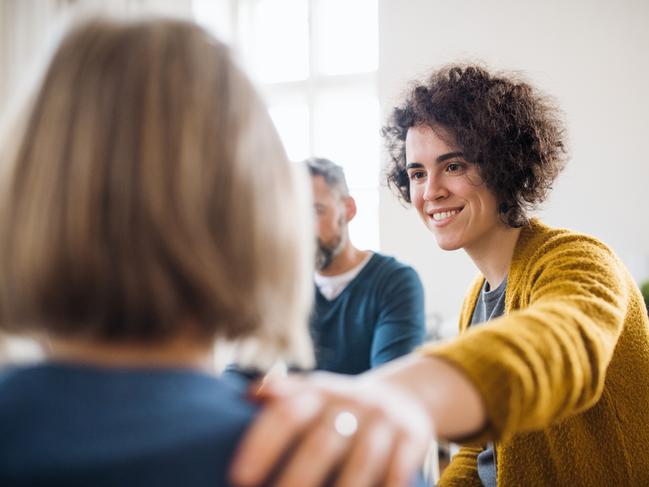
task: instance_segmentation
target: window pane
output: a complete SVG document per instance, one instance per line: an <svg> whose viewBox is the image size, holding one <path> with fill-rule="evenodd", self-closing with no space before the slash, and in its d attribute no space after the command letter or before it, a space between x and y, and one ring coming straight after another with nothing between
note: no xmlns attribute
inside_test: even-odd
<svg viewBox="0 0 649 487"><path fill-rule="evenodd" d="M352 188L376 188L378 184L378 175L380 164L379 146L380 142L378 122L379 112L378 100L374 96L370 96L364 91L350 90L345 92L331 91L323 93L316 98L314 117L314 149L316 155L328 158L344 167L348 184Z"/></svg>
<svg viewBox="0 0 649 487"><path fill-rule="evenodd" d="M309 71L308 4L307 0L259 0L252 13L252 20L249 33L250 39L249 61L252 67L253 72L259 81L266 83L301 80L307 78Z"/></svg>
<svg viewBox="0 0 649 487"><path fill-rule="evenodd" d="M305 102L294 101L275 104L270 105L269 112L275 124L290 159L294 161L299 161L309 157L309 114L308 107Z"/></svg>
<svg viewBox="0 0 649 487"><path fill-rule="evenodd" d="M315 19L315 47L317 67L319 72L332 75L373 71L378 68L378 0L319 0L316 4Z"/></svg>
<svg viewBox="0 0 649 487"><path fill-rule="evenodd" d="M352 196L356 199L358 211L356 216L350 225L350 234L354 244L360 248L378 250L379 242L378 199L378 181L380 164L379 147L379 109L377 99L365 90L328 91L316 97L314 116L314 145L315 155L328 158L343 167Z"/></svg>
<svg viewBox="0 0 649 487"><path fill-rule="evenodd" d="M350 238L354 245L360 249L364 250L368 249L378 251L379 249L379 201L378 188L373 189L351 190L351 194L355 199L357 207L357 215L350 223L349 228L350 234Z"/></svg>
<svg viewBox="0 0 649 487"><path fill-rule="evenodd" d="M231 44L234 36L232 21L233 15L231 3L221 0L192 0L192 6L194 17L198 23L213 33L220 39Z"/></svg>

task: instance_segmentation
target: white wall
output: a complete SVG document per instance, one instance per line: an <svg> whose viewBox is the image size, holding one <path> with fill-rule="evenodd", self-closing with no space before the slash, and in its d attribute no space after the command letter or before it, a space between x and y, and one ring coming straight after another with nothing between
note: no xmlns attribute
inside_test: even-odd
<svg viewBox="0 0 649 487"><path fill-rule="evenodd" d="M540 215L548 224L568 227L595 235L611 245L623 259L637 280L649 278L649 5L646 0L556 0L534 1L508 0L380 0L380 47L379 96L384 115L396 104L408 81L425 74L432 67L458 60L484 60L491 68L522 71L534 84L555 97L565 112L571 148L571 160ZM381 249L410 263L419 271L427 293L427 312L442 314L445 335L453 331L463 293L477 271L462 251L449 253L440 251L413 211L403 209L386 189L380 200Z"/></svg>

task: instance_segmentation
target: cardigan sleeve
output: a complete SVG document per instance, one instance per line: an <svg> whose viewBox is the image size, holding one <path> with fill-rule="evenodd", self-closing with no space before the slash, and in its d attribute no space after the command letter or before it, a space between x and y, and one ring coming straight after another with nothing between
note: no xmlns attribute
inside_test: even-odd
<svg viewBox="0 0 649 487"><path fill-rule="evenodd" d="M624 267L607 247L593 238L568 233L546 241L519 265L524 270L517 273L512 264L507 293L514 294L506 299L519 301L513 307L517 309L485 326L471 328L457 339L444 344L424 346L421 351L449 361L463 371L475 386L484 400L488 419L487 428L473 441L492 440L502 441L517 433L542 429L553 423L591 407L602 394L607 369L623 325L630 291Z"/></svg>
<svg viewBox="0 0 649 487"><path fill-rule="evenodd" d="M478 475L477 464L477 457L484 448L477 446L465 446L460 448L459 452L454 456L449 464L444 470L436 487L484 487Z"/></svg>

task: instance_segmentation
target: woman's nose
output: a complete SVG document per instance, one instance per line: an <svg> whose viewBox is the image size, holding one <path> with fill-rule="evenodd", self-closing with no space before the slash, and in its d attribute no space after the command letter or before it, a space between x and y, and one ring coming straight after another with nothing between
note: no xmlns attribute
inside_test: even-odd
<svg viewBox="0 0 649 487"><path fill-rule="evenodd" d="M423 196L424 200L431 201L438 200L448 196L448 191L442 183L441 179L434 176L430 176L426 183L424 194Z"/></svg>

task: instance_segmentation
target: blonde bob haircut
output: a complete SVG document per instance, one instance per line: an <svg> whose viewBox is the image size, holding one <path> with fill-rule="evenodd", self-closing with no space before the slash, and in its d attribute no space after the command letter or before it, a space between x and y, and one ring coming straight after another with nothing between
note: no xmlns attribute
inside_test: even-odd
<svg viewBox="0 0 649 487"><path fill-rule="evenodd" d="M288 160L266 110L248 79L235 65L226 46L192 23L176 20L121 20L95 19L74 27L62 40L27 111L14 148L4 162L0 232L0 299L3 327L10 331L42 330L60 337L71 337L103 342L152 343L173 337L190 323L202 339L254 339L264 352L305 359L310 353L306 324L310 305L313 246L306 178Z"/></svg>

